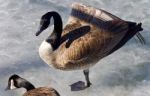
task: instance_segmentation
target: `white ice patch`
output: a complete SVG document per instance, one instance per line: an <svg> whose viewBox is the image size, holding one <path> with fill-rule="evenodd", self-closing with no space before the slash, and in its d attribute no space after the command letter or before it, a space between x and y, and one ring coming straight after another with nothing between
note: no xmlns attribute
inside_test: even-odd
<svg viewBox="0 0 150 96"><path fill-rule="evenodd" d="M0 96L11 96L13 95L9 95L11 94L7 91L3 89L6 89L0 85ZM13 96L15 96L14 94Z"/></svg>
<svg viewBox="0 0 150 96"><path fill-rule="evenodd" d="M150 33L149 31L150 27L150 0L0 0L0 74L0 96L21 96L26 91L20 91L21 89L14 90L10 91L4 91L7 84L8 79L10 75L15 73L20 75L31 82L36 86L49 86L53 87L57 89L61 96L150 96ZM38 49L41 42L48 36L49 32L52 32L53 28L48 28L47 32L42 32L44 33L37 37L34 35L39 25L39 21L42 15L47 12L51 11L55 11L59 12L62 18L64 26L65 27L67 21L71 11L70 5L75 1L77 1L97 8L101 8L125 20L140 22L142 22L144 30L140 33L145 37L146 45L142 45L138 43L133 39L132 39L123 47L109 56L103 59L91 69L89 74L92 85L89 89L76 92L71 92L69 85L76 82L81 80L83 81L85 80L82 71L59 71L51 68L42 61L38 54L36 49ZM147 83L143 83L144 80ZM51 20L51 25L53 25Z"/></svg>

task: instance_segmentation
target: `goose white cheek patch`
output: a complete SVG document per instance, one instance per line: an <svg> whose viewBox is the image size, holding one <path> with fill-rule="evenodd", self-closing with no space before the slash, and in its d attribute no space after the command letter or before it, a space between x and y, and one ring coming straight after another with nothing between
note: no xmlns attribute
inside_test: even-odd
<svg viewBox="0 0 150 96"><path fill-rule="evenodd" d="M15 81L11 80L10 89L13 90L11 89L16 89L15 85L14 87L14 82Z"/></svg>
<svg viewBox="0 0 150 96"><path fill-rule="evenodd" d="M53 26L54 24L54 19L52 17L50 20L50 25L48 26Z"/></svg>

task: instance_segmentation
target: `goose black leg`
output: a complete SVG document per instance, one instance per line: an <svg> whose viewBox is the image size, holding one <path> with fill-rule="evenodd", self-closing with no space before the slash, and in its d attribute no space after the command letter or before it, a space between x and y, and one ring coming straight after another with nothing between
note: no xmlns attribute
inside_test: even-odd
<svg viewBox="0 0 150 96"><path fill-rule="evenodd" d="M90 87L91 83L89 79L89 69L85 69L87 70L83 70L83 72L85 76L85 78L87 85L86 87Z"/></svg>

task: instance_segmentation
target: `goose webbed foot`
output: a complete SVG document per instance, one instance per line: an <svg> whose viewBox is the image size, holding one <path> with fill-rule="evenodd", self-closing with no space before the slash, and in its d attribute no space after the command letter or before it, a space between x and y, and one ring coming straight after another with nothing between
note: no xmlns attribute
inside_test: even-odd
<svg viewBox="0 0 150 96"><path fill-rule="evenodd" d="M71 89L71 91L79 91L83 90L87 88L85 84L85 82L81 81L79 81L70 85Z"/></svg>
<svg viewBox="0 0 150 96"><path fill-rule="evenodd" d="M91 86L92 84L89 79L89 69L85 70L83 70L84 75L85 77L86 83L85 85L85 82L81 81L79 81L75 83L74 82L71 86L70 84L71 88L71 91L78 91L83 90Z"/></svg>

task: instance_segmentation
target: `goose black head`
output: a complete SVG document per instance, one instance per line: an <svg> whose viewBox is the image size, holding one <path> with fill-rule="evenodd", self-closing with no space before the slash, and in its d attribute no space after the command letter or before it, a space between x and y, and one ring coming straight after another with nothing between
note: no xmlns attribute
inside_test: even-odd
<svg viewBox="0 0 150 96"><path fill-rule="evenodd" d="M36 36L38 36L41 32L47 28L48 28L48 27L50 23L50 14L49 16L50 13L49 12L45 14L41 17L40 24L38 31L36 32Z"/></svg>
<svg viewBox="0 0 150 96"><path fill-rule="evenodd" d="M6 90L10 90L14 89L19 88L19 87L16 81L17 81L17 79L21 78L17 75L15 74L11 76L8 81L8 85L6 89Z"/></svg>
<svg viewBox="0 0 150 96"><path fill-rule="evenodd" d="M47 28L48 28L48 27L51 22L50 21L53 16L54 21L53 22L54 26L54 30L57 32L59 33L57 34L61 34L63 26L62 28L62 20L60 15L58 15L60 14L54 11L50 11L52 12L48 12L46 13L41 17L39 29L36 33L36 36L38 36L41 32Z"/></svg>
<svg viewBox="0 0 150 96"><path fill-rule="evenodd" d="M22 78L19 76L15 74L11 76L10 77L8 81L8 85L5 90L10 90L20 88L25 88L27 91L35 88L32 84L23 78Z"/></svg>

